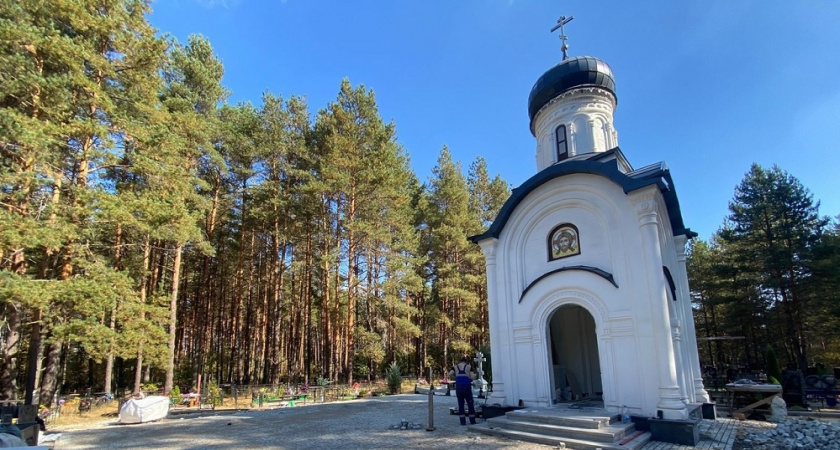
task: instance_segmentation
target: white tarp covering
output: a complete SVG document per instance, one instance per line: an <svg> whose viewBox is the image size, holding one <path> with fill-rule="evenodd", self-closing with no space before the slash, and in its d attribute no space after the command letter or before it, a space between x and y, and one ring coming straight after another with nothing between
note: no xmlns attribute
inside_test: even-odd
<svg viewBox="0 0 840 450"><path fill-rule="evenodd" d="M148 422L160 419L166 417L169 408L170 398L165 396L149 396L142 399L133 399L129 400L120 408L119 417L119 423L127 424Z"/></svg>

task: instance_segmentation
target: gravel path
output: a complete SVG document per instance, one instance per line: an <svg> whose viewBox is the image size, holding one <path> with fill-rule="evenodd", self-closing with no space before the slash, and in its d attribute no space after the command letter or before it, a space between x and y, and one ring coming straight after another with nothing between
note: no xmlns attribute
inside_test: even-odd
<svg viewBox="0 0 840 450"><path fill-rule="evenodd" d="M484 448L548 449L552 447L481 435L459 425L458 417L449 414L449 408L457 405L455 396L434 396L436 430L429 432L425 430L428 423L428 397L414 394L399 395L326 404L298 406L293 408L200 414L173 414L159 422L131 425L118 425L115 420L75 430L64 430L54 449L207 449L361 449L390 448L436 449L446 447L462 450ZM415 425L418 429L395 429L403 420Z"/></svg>

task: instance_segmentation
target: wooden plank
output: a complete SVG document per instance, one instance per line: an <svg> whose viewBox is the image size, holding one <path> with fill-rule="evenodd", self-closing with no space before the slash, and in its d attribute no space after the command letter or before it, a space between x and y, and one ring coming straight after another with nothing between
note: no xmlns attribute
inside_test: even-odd
<svg viewBox="0 0 840 450"><path fill-rule="evenodd" d="M779 394L774 394L774 395L758 401L747 406L739 409L733 412L733 414L737 413L741 413L745 412L749 410L755 409L761 405L768 404Z"/></svg>

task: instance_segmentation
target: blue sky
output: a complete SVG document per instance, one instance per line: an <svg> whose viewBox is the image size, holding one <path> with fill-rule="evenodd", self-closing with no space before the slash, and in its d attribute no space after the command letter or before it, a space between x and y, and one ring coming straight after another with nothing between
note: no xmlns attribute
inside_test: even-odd
<svg viewBox="0 0 840 450"><path fill-rule="evenodd" d="M223 83L232 93L230 103L249 101L259 106L262 93L306 96L312 115L336 99L342 77L373 90L383 119L396 123L398 140L410 155L413 169L421 180L428 180L443 145L448 145L454 158L466 168L478 155L487 159L489 171L517 187L535 173L535 142L530 133L527 112L528 93L539 75L561 60L560 40L548 31L562 14L575 18L566 28L571 56L592 55L609 63L616 76L618 103L615 119L621 149L636 168L664 160L671 169L686 225L706 240L721 226L734 190L754 161L766 167L776 164L799 179L821 203L821 214L840 215L840 38L840 2L832 0L643 1L429 0L424 1L220 0L158 0L149 19L155 27L185 43L189 34L202 34L210 40L226 71Z"/></svg>

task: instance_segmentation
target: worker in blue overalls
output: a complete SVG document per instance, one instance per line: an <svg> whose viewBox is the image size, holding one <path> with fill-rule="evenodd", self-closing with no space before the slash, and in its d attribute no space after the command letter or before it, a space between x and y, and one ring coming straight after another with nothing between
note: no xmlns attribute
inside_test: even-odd
<svg viewBox="0 0 840 450"><path fill-rule="evenodd" d="M454 366L449 372L450 376L455 378L457 400L461 425L466 425L466 421L464 407L465 400L468 406L470 424L475 424L475 413L472 389L472 381L476 377L466 357L462 357L459 363Z"/></svg>

